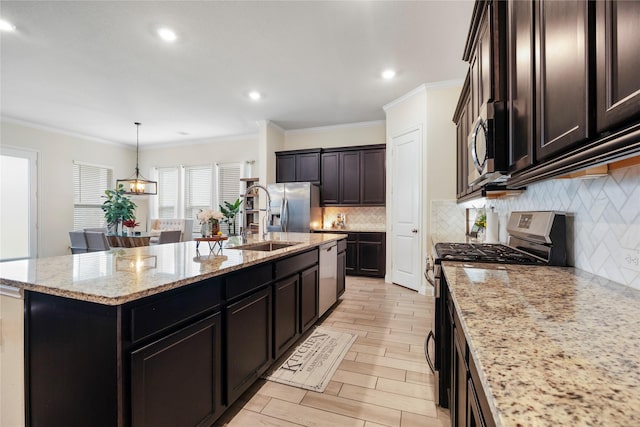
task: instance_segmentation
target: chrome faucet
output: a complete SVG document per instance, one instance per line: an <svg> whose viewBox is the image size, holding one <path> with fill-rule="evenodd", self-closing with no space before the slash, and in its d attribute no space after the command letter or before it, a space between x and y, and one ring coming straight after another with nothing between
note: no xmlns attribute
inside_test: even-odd
<svg viewBox="0 0 640 427"><path fill-rule="evenodd" d="M245 202L245 212L246 210L246 202L247 196L251 190L255 188L259 188L265 191L267 198L267 202L266 215L264 220L263 229L262 239L265 240L267 233L267 223L271 215L271 197L266 187L259 184L254 184L246 188L243 198ZM246 212L242 217L243 225L241 233L242 242L247 244L247 217Z"/></svg>

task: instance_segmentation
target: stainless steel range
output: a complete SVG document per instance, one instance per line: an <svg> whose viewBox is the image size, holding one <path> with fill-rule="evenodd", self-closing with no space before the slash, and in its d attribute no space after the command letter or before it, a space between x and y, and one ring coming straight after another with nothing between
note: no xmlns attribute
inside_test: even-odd
<svg viewBox="0 0 640 427"><path fill-rule="evenodd" d="M435 302L435 315L431 329L425 342L425 355L436 380L436 404L445 407L449 406L449 392L451 379L446 375L440 377L440 372L450 372L451 354L451 344L450 331L446 330L448 324L444 318L446 314L445 297L446 282L441 265L443 261L454 261L474 263L487 263L566 266L566 217L564 213L548 211L531 211L527 212L512 212L507 225L508 236L508 244L462 243L436 243L433 260L428 260L425 275L434 288Z"/></svg>

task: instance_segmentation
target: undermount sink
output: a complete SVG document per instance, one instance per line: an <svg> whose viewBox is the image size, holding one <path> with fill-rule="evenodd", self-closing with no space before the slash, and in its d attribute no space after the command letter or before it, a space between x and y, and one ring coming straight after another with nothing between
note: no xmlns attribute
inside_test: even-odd
<svg viewBox="0 0 640 427"><path fill-rule="evenodd" d="M236 249L256 251L272 251L289 247L300 243L298 242L292 242L270 241L263 241L265 242L254 243L235 246L228 249Z"/></svg>

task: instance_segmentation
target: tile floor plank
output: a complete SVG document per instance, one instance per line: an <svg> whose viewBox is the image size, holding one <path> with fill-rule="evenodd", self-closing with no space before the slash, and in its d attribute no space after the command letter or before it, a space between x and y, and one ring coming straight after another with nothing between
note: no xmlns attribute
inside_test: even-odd
<svg viewBox="0 0 640 427"><path fill-rule="evenodd" d="M317 409L306 406L293 404L288 402L276 399L272 399L263 410L261 414L267 415L276 418L293 422L302 425L312 427L328 427L341 426L364 427L364 421L353 417L349 417L331 412Z"/></svg>
<svg viewBox="0 0 640 427"><path fill-rule="evenodd" d="M399 426L401 419L401 411L391 409L383 407L334 396L328 396L322 393L309 392L300 404L352 417L362 419L369 422L374 422L389 426Z"/></svg>
<svg viewBox="0 0 640 427"><path fill-rule="evenodd" d="M413 413L426 416L437 417L436 407L434 402L423 399L409 397L388 392L344 384L338 396L362 402Z"/></svg>

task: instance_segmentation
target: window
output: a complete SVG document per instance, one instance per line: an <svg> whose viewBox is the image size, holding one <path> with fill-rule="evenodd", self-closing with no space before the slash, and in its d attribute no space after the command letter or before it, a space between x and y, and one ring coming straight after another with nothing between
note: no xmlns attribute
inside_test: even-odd
<svg viewBox="0 0 640 427"><path fill-rule="evenodd" d="M189 218L194 219L193 233L200 230L200 225L196 218L197 213L202 209L213 208L213 165L206 166L189 166L184 168L185 176L184 203L184 218Z"/></svg>
<svg viewBox="0 0 640 427"><path fill-rule="evenodd" d="M112 169L102 166L91 165L74 162L73 167L73 179L74 193L73 230L80 230L90 227L102 227L106 225L104 215L101 206L104 201L103 196L106 190L110 188L113 184L113 174Z"/></svg>
<svg viewBox="0 0 640 427"><path fill-rule="evenodd" d="M219 209L220 205L224 206L224 202L234 203L239 198L241 189L240 182L241 167L240 163L217 164L217 202L216 209ZM233 230L228 224L220 223L221 231L226 234L230 234ZM236 224L235 231L238 232L241 224L238 223L240 218L239 214L236 218Z"/></svg>
<svg viewBox="0 0 640 427"><path fill-rule="evenodd" d="M168 168L157 168L158 192L157 204L158 208L157 218L177 218L179 210L179 180L180 168L176 167L172 167Z"/></svg>

